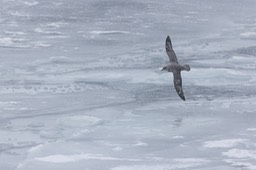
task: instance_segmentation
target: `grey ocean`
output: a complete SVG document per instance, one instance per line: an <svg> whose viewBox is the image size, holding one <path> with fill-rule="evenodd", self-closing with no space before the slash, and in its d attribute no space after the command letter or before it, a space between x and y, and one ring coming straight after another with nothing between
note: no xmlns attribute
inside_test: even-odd
<svg viewBox="0 0 256 170"><path fill-rule="evenodd" d="M0 0L0 149L0 170L186 170L256 170L256 11L256 0L218 0L212 1L198 0L51 0ZM173 74L160 72L161 68L169 62L165 49L165 38L170 35L179 62L189 64L191 68L190 72L182 72L183 90L186 97L185 102L180 99L173 86Z"/></svg>

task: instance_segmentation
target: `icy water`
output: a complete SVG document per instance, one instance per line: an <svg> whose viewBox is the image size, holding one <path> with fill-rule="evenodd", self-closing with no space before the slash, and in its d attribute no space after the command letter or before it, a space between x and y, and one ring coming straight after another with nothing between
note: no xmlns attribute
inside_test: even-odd
<svg viewBox="0 0 256 170"><path fill-rule="evenodd" d="M130 0L54 0L0 0L0 139L0 170L156 170L181 170L185 169L204 170L227 170L256 169L256 13L256 0L218 0L214 1L196 0ZM172 83L173 79L172 74L160 72L160 68L169 62L165 52L164 43L167 34L171 37L179 62L191 66L191 72L182 72L184 92L187 100L183 102L176 93Z"/></svg>

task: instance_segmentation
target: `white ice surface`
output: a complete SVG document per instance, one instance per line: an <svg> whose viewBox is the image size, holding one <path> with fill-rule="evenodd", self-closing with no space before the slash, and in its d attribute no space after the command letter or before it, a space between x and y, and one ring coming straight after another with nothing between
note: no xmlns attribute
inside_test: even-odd
<svg viewBox="0 0 256 170"><path fill-rule="evenodd" d="M120 0L85 0L60 0L56 1L44 0L0 0L0 166L0 170L110 170L170 170L174 169L213 170L256 169L255 121L256 115L256 75L255 16L256 0L230 0L215 1L193 0L186 1L162 0L157 1L149 0L134 1ZM161 68L167 64L169 60L165 51L165 39L168 34L171 38L174 50L180 64L189 64L191 68L190 72L182 71L183 90L186 97L185 102L180 99L173 86L173 73L161 72Z"/></svg>
<svg viewBox="0 0 256 170"><path fill-rule="evenodd" d="M211 141L205 141L204 143L204 147L211 148L224 148L235 147L237 145L242 143L243 144L249 142L245 139L223 139L225 140Z"/></svg>
<svg viewBox="0 0 256 170"><path fill-rule="evenodd" d="M255 161L256 157L256 151L241 149L233 149L229 150L226 152L221 153L225 156L235 158L247 158L254 159Z"/></svg>

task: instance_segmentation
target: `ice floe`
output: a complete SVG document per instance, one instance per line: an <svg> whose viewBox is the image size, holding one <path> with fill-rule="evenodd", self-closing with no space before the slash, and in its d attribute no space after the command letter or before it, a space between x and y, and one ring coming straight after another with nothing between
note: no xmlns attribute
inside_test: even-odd
<svg viewBox="0 0 256 170"><path fill-rule="evenodd" d="M246 139L222 139L224 140L209 141L205 141L204 143L204 147L211 148L227 148L234 147L240 144L244 144L248 142L248 140Z"/></svg>

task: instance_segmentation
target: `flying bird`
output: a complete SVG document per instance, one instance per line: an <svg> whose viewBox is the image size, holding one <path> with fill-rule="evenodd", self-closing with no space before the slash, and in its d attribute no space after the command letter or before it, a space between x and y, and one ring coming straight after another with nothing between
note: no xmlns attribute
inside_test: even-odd
<svg viewBox="0 0 256 170"><path fill-rule="evenodd" d="M174 86L176 91L180 97L181 99L185 101L185 98L182 87L182 82L181 71L186 70L186 71L190 71L190 66L188 65L181 65L179 64L175 53L172 47L172 45L171 40L169 36L167 36L165 46L167 54L169 58L170 63L162 68L162 71L166 71L174 73L173 74L173 78Z"/></svg>

